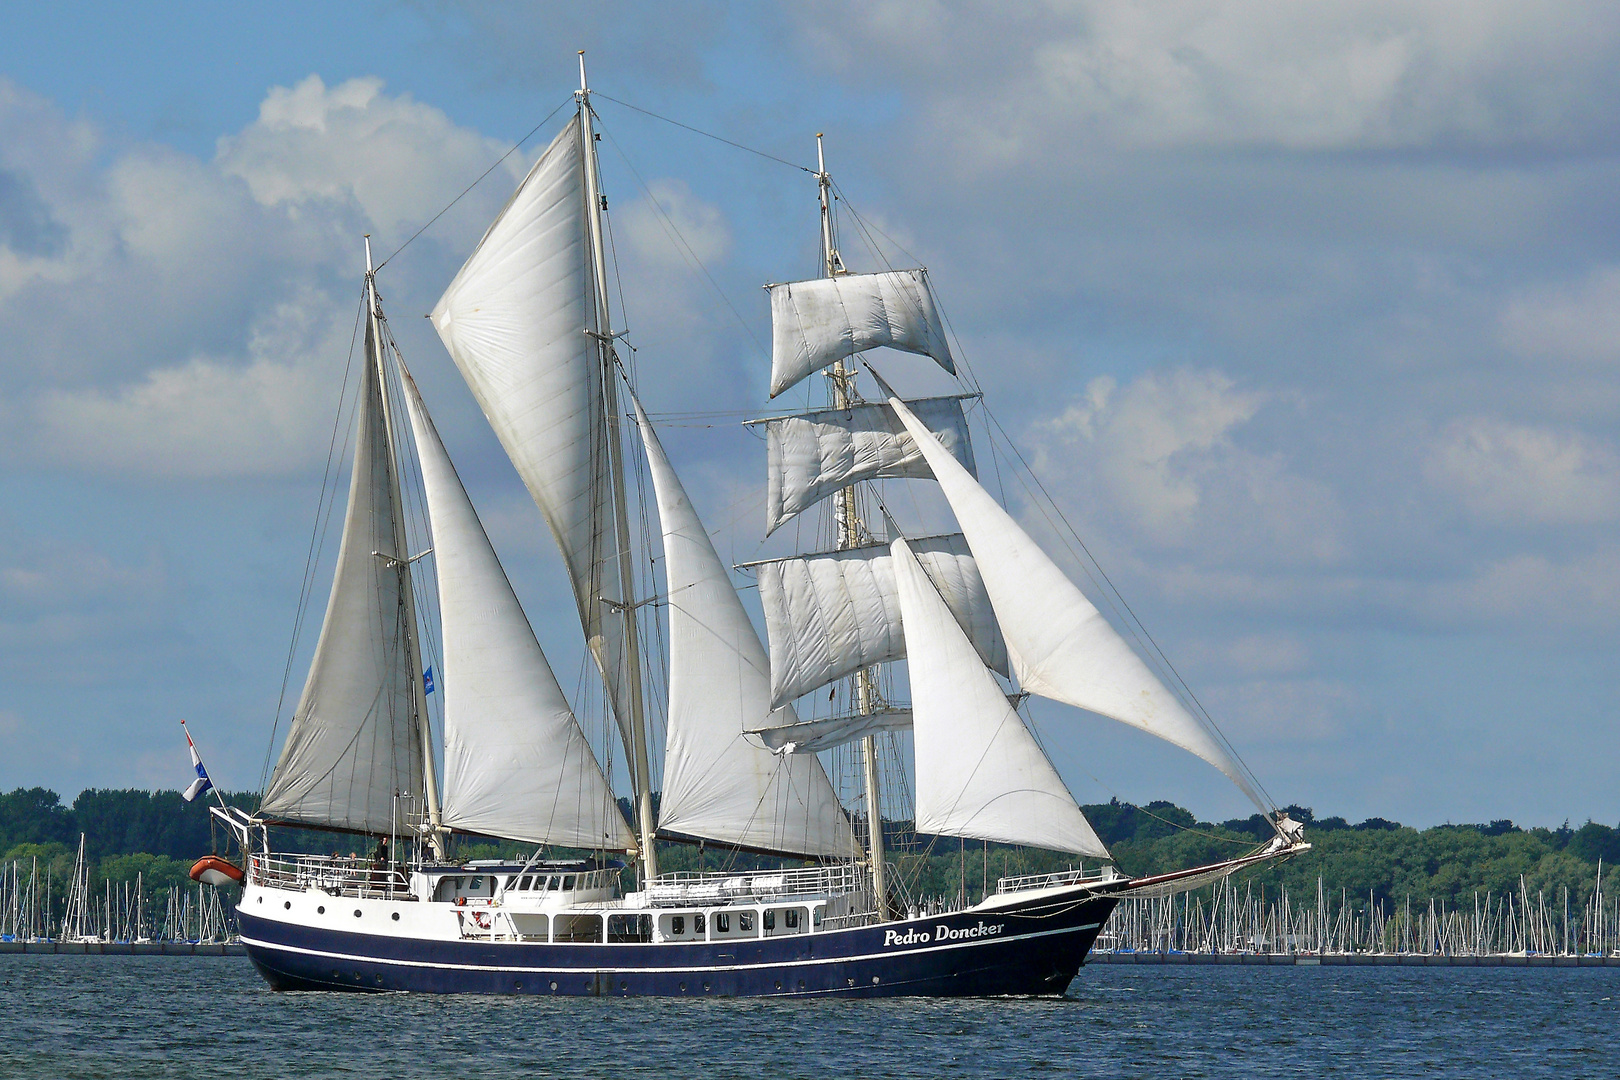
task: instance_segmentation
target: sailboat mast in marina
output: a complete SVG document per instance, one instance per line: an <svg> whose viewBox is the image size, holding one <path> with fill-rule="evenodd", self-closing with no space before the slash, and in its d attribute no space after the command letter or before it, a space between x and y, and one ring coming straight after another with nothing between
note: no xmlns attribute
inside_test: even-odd
<svg viewBox="0 0 1620 1080"><path fill-rule="evenodd" d="M547 525L572 589L582 646L598 679L607 742L593 744L548 661L389 330L366 244L365 355L357 390L353 469L333 583L308 676L257 813L216 809L234 827L249 861L238 914L250 958L275 988L591 995L929 995L1062 993L1121 896L1188 888L1307 847L1204 717L1188 710L978 481L962 403L971 393L908 400L871 370L878 397L862 398L858 379L877 359L897 378L907 352L956 372L925 270L848 271L837 248L834 189L817 141L822 274L770 287L773 397L821 372L829 390L825 408L762 419L768 452L766 534L811 509L829 510L826 549L755 563L768 640L763 641L638 396L613 319L597 128L582 57L574 114L527 174L433 308L431 322ZM1277 837L1244 857L1147 880L1121 875L1020 712L1029 693L1115 719L1177 744L1228 774L1276 825ZM975 904L927 905L885 856L883 782L910 790L917 835L1018 845L1095 860L1090 868L1002 879ZM933 536L896 525L874 484L892 479L937 483L961 531ZM380 842L371 860L278 852L271 829L286 825L360 834ZM756 869L661 871L657 844L700 844ZM453 857L461 838L497 839L534 849L527 859L464 862ZM435 671L442 724L430 723L425 672ZM910 738L913 774L883 747ZM652 508L631 497L631 475L651 483ZM894 692L898 660L910 674L910 702ZM841 792L839 763L856 763L847 806ZM660 537L657 560L641 537Z"/></svg>

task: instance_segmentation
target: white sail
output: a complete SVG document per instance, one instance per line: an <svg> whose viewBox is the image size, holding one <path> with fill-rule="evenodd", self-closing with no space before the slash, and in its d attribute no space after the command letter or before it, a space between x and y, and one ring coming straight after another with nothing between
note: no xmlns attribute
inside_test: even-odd
<svg viewBox="0 0 1620 1080"><path fill-rule="evenodd" d="M927 282L926 271L919 269L860 275L847 275L769 286L772 306L773 340L770 397L775 397L813 372L860 351L885 346L930 356L952 375L955 368Z"/></svg>
<svg viewBox="0 0 1620 1080"><path fill-rule="evenodd" d="M889 707L866 713L831 717L746 731L748 735L770 750L787 753L818 753L885 731L910 730L912 719L910 709Z"/></svg>
<svg viewBox="0 0 1620 1080"><path fill-rule="evenodd" d="M1107 851L1057 773L989 671L979 661L972 646L903 538L895 540L892 546L908 651L912 691L913 737L916 768L915 816L917 832L1002 842L1107 858Z"/></svg>
<svg viewBox="0 0 1620 1080"><path fill-rule="evenodd" d="M770 646L770 662L773 708L869 666L906 656L892 555L887 545L879 544L839 551L756 563ZM913 540L916 554L985 663L1002 674L1008 674L1008 655L977 565L962 534Z"/></svg>
<svg viewBox="0 0 1620 1080"><path fill-rule="evenodd" d="M868 403L845 409L830 409L766 420L768 459L767 504L767 536L788 519L845 486L872 479L932 477L917 445L887 403ZM910 408L971 473L975 471L971 445L959 397L911 400Z"/></svg>
<svg viewBox="0 0 1620 1080"><path fill-rule="evenodd" d="M577 118L553 141L484 236L432 311L433 324L549 525L570 575L585 637L603 670L621 732L630 745L629 680L618 608L624 599L609 561L617 555L608 489L608 428L602 401L602 368L593 330L588 230L579 126Z"/></svg>
<svg viewBox="0 0 1620 1080"><path fill-rule="evenodd" d="M888 398L924 453L978 560L978 569L1004 635L1012 668L1023 690L1104 715L1176 744L1220 769L1266 814L1271 810L1239 766L1202 723L1183 707L1106 619L1031 538L934 437L897 396Z"/></svg>
<svg viewBox="0 0 1620 1080"><path fill-rule="evenodd" d="M419 795L423 787L423 757L415 709L415 672L409 645L415 615L405 604L396 524L396 483L391 464L373 340L368 325L366 362L361 382L355 452L344 530L331 592L311 667L281 754L261 804L261 813L271 819L388 835L398 822L394 795ZM420 802L405 802L399 811L421 813Z"/></svg>
<svg viewBox="0 0 1620 1080"><path fill-rule="evenodd" d="M661 519L668 591L670 656L668 721L659 829L761 850L823 856L848 856L857 849L850 824L818 759L811 755L775 755L745 739L744 730L765 724L797 722L792 709L771 710L766 654L725 568L637 401L636 416L643 438Z"/></svg>
<svg viewBox="0 0 1620 1080"><path fill-rule="evenodd" d="M442 649L439 685L444 721L443 824L450 828L528 842L582 848L629 850L636 847L602 770L574 716L411 379L402 372L408 411L416 442L429 517L438 586Z"/></svg>

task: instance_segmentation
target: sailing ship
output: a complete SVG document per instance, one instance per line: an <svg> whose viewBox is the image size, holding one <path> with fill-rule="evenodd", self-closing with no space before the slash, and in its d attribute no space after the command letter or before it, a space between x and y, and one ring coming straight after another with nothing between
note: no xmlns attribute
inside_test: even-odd
<svg viewBox="0 0 1620 1080"><path fill-rule="evenodd" d="M282 750L256 813L221 808L247 855L238 919L247 955L274 988L580 995L962 995L1063 993L1120 897L1185 889L1308 847L1206 720L1189 711L977 479L961 397L905 400L876 374L869 349L906 351L956 372L925 270L848 272L836 247L835 196L817 141L823 275L769 287L773 327L771 397L824 372L831 397L825 409L767 418L769 531L814 507L831 510L832 549L752 564L765 612L768 652L639 399L612 322L596 125L582 57L575 113L528 173L431 312L430 319L548 525L571 582L581 632L614 732L598 755L549 664L387 326L367 240L363 345L351 479L340 550L318 644ZM1121 874L1025 721L1023 701L1030 693L1121 721L1173 742L1224 771L1275 824L1276 838L1239 858L1147 880ZM976 903L924 904L893 879L883 847L882 743L910 739L916 835L1045 849L1079 859L1063 871L1003 878ZM961 527L952 535L908 535L887 517L875 528L860 492L888 478L931 478ZM341 830L379 841L372 859L290 854L272 847L272 826ZM660 872L659 842L765 856L746 870ZM643 518L625 475L640 467L650 476L663 582L643 573L635 554ZM493 838L535 848L530 858L466 862L450 857L456 837ZM846 800L824 761L841 754L857 777ZM893 661L909 666L910 703L891 700ZM656 720L663 716L661 787L654 798ZM430 721L427 694L437 690L443 739ZM649 675L667 662L667 700ZM627 811L615 797L613 775L628 782ZM419 477L421 520L406 513ZM863 368L878 396L859 395Z"/></svg>

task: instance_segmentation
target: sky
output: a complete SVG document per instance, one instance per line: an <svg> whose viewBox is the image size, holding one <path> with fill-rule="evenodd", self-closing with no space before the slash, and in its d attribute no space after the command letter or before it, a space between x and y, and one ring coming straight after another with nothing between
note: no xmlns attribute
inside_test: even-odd
<svg viewBox="0 0 1620 1080"><path fill-rule="evenodd" d="M841 248L852 270L925 264L987 409L1273 798L1356 820L1620 822L1613 763L1620 754L1620 160L1620 13L1601 3L1028 3L482 5L421 1L348 5L39 5L8 10L0 77L0 787L179 787L189 776L178 720L186 717L220 786L253 789L302 680L309 640L287 657L360 294L363 233L388 257L492 165L494 170L378 273L391 324L566 690L583 664L568 586L538 514L423 318L569 107L585 48L603 127L602 169L639 388L723 555L738 562L785 551L762 541L764 447L735 421L769 413L766 283L817 274L814 136L845 199ZM1052 707L1035 711L1042 738L1080 801L1171 799L1216 820L1250 812L1235 788L1204 764L1122 727ZM883 358L902 391L945 392L951 384L914 357ZM1010 484L1007 504L1065 560L1037 503ZM660 121L649 112L725 137L753 154Z"/></svg>

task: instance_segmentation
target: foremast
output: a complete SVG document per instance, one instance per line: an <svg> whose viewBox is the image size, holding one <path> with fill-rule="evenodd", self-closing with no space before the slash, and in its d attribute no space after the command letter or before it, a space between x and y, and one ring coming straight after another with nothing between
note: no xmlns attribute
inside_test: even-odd
<svg viewBox="0 0 1620 1080"><path fill-rule="evenodd" d="M583 49L579 53L580 89L576 94L590 243L590 273L595 304L595 329L589 332L595 342L600 370L601 404L606 425L609 478L608 491L616 535L613 572L617 573L621 604L616 612L624 621L623 649L628 674L626 690L629 701L629 753L643 886L659 874L655 845L656 825L652 803L650 755L645 716L641 659L633 585L633 558L625 477L622 420L617 398L617 359L610 311L603 223L604 197L601 192L593 120ZM606 659L598 654L599 665Z"/></svg>
<svg viewBox="0 0 1620 1080"><path fill-rule="evenodd" d="M877 913L884 922L890 918L881 811L881 792L875 736L868 734L860 740L862 767L861 780L868 821L868 855ZM837 248L832 208L831 178L825 167L822 133L817 133L818 185L824 278L832 278L846 272ZM836 550L851 550L867 542L859 516L855 486L849 483L834 494L834 510L836 529ZM843 357L828 370L829 391L834 409L845 410L858 400L855 385L856 373ZM876 699L873 668L863 667L853 677L856 710L859 715L870 715Z"/></svg>
<svg viewBox="0 0 1620 1080"><path fill-rule="evenodd" d="M424 674L415 617L416 610L407 537L405 533L401 491L396 420L388 391L381 309L375 286L375 274L369 234L364 237L366 269L365 275L368 328L367 338L373 347L366 361L373 366L380 386L384 426L387 433L387 459L393 482L389 485L394 535L394 549L405 558L391 557L377 553L377 557L389 561L400 579L400 601L403 612L402 623L411 670L412 702L423 757L422 768L426 839L436 858L443 855L443 827L436 779L432 737L425 693Z"/></svg>

